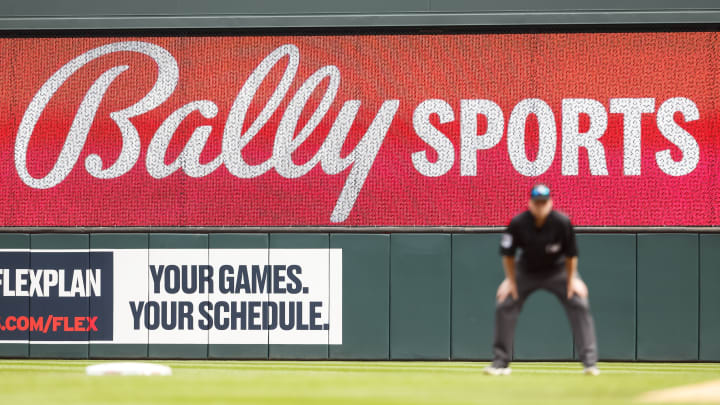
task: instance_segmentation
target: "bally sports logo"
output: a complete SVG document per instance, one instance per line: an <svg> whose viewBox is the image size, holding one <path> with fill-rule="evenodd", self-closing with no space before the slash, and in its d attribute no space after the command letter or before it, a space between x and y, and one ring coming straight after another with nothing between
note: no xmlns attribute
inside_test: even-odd
<svg viewBox="0 0 720 405"><path fill-rule="evenodd" d="M332 41L345 44L343 38L318 40L326 54L312 47L309 37L289 44L268 39L190 38L185 42L204 55L203 43L216 50L245 55L239 67L217 60L217 70L209 68L188 79L181 68L205 63L206 59L187 59L189 50L168 39L114 41L79 52L35 88L15 130L13 178L20 179L25 189L15 188L26 201L72 188L109 187L108 192L125 194L124 203L104 201L114 209L100 209L97 205L70 208L67 215L45 215L43 221L60 224L81 221L83 225L308 225L345 223L351 225L459 225L504 225L513 211L500 213L478 204L481 199L501 198L541 176L557 189L607 187L608 180L637 196L638 190L675 189L698 183L690 175L712 182L706 171L716 155L700 153L712 149L709 123L700 121L702 108L714 110L713 102L698 83L643 90L627 85L596 87L588 77L605 77L611 59L577 72L577 82L537 83L535 76L545 76L545 72L526 73L515 63L506 66L503 53L513 49L503 42L507 37L520 44L540 38L549 45L529 47L540 52L569 49L595 41L596 36L519 36L379 37L361 37L349 41L375 56L385 43L397 47L409 71L374 72L369 78L346 72L312 53L335 55ZM415 60L410 56L443 40L465 43L460 53L484 47L498 51L487 56L489 72L475 75L486 60L449 60L435 71L456 63L474 75L461 83L456 76L426 77L430 60ZM612 201L603 204L604 211L589 210L569 190L557 195L570 201L564 208L580 225L633 221L616 215ZM33 152L32 144L41 145L49 131L63 139L58 153ZM155 213L152 206L138 205L144 189L163 188L152 197L163 201L168 209ZM679 221L714 223L713 210L693 209L700 217L677 216ZM295 189L294 211L276 200L289 188ZM217 89L206 84L238 76L238 87ZM208 199L227 208L222 214L201 204ZM617 210L627 207L629 195L616 194ZM195 86L212 90L215 97L187 91ZM667 213L667 199L652 199L657 209ZM140 72L122 58L146 63ZM79 100L75 104L50 107L65 99ZM549 55L524 55L536 63ZM123 104L106 107L120 93ZM372 189L364 200L359 196L368 183ZM689 34L679 34L671 39L683 42ZM104 66L91 75L84 73L99 65ZM126 176L133 177L129 182L112 182ZM8 224L23 220L7 215ZM103 122L103 133L92 129ZM327 178L346 172L344 179ZM126 191L129 184L139 186L135 191ZM199 199L183 199L188 192ZM115 209L125 214L108 216ZM658 217L650 214L639 223ZM130 78L144 85L132 86ZM364 204L353 218L357 204ZM67 123L52 127L47 122Z"/></svg>
<svg viewBox="0 0 720 405"><path fill-rule="evenodd" d="M72 343L93 341L109 343L274 344L342 344L342 274L341 249L120 249L109 251L0 251L0 342Z"/></svg>

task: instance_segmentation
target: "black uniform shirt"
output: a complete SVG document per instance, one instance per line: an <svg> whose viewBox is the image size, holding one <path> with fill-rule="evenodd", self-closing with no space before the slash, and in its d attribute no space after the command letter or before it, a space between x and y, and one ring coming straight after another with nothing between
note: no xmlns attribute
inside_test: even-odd
<svg viewBox="0 0 720 405"><path fill-rule="evenodd" d="M526 210L513 218L501 238L500 253L504 256L514 256L517 248L521 249L517 264L519 270L535 274L553 272L564 266L566 257L572 257L578 254L573 226L567 216L557 211L552 210L540 228L535 225L535 220L530 211Z"/></svg>

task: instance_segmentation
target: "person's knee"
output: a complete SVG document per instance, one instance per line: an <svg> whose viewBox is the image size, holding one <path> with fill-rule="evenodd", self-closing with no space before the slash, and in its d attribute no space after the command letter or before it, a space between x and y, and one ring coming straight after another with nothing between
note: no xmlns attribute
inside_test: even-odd
<svg viewBox="0 0 720 405"><path fill-rule="evenodd" d="M589 311L590 307L588 298L584 298L577 295L573 295L568 301L568 306L573 309L576 310Z"/></svg>
<svg viewBox="0 0 720 405"><path fill-rule="evenodd" d="M496 301L496 311L501 312L511 312L519 309L520 305L520 301L515 299L511 297L507 297L504 301Z"/></svg>

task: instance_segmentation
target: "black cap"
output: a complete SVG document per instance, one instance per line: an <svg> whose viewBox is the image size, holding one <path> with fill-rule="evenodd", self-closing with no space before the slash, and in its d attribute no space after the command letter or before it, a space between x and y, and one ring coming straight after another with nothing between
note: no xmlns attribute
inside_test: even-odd
<svg viewBox="0 0 720 405"><path fill-rule="evenodd" d="M535 184L531 190L530 194L531 200L546 200L550 199L550 189L544 184Z"/></svg>

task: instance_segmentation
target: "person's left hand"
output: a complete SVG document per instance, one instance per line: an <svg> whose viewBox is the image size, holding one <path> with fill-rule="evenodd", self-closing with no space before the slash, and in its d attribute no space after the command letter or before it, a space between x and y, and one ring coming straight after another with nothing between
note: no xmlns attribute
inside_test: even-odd
<svg viewBox="0 0 720 405"><path fill-rule="evenodd" d="M573 277L568 283L567 290L567 298L570 299L575 294L582 298L587 298L588 294L588 289L585 283L581 279L577 277Z"/></svg>

